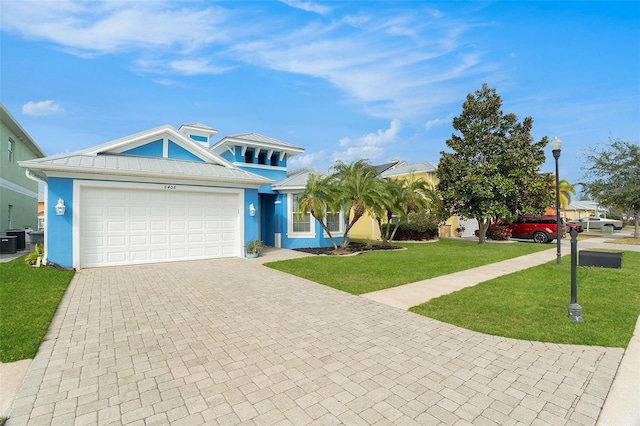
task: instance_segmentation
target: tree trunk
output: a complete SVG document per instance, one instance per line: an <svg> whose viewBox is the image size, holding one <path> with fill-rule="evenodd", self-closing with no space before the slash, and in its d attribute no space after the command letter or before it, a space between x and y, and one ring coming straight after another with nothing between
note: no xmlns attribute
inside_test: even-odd
<svg viewBox="0 0 640 426"><path fill-rule="evenodd" d="M634 211L634 238L640 238L640 234L639 217L638 217L640 212L638 211Z"/></svg>
<svg viewBox="0 0 640 426"><path fill-rule="evenodd" d="M343 240L340 247L341 249L345 249L347 247L347 243L348 239L347 238L350 230L363 214L358 215L356 209L354 209L354 216L352 220L348 225L343 235Z"/></svg>
<svg viewBox="0 0 640 426"><path fill-rule="evenodd" d="M486 233L491 222L489 219L479 218L481 217L476 217L478 223L479 229L479 244L484 244L486 241Z"/></svg>

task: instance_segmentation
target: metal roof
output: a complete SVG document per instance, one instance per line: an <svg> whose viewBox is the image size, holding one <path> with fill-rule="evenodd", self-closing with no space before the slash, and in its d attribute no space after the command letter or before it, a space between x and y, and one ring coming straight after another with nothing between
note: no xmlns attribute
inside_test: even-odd
<svg viewBox="0 0 640 426"><path fill-rule="evenodd" d="M578 201L573 201L563 210L573 210L580 211L578 210L593 211L597 210L602 211L607 211L607 208L593 201L587 200L582 200Z"/></svg>
<svg viewBox="0 0 640 426"><path fill-rule="evenodd" d="M304 188L310 175L314 174L325 175L324 173L314 168L306 168L298 169L289 173L288 174L287 178L274 184L272 187L275 190L298 189Z"/></svg>
<svg viewBox="0 0 640 426"><path fill-rule="evenodd" d="M169 177L173 179L192 180L209 182L213 181L231 183L241 183L261 186L269 184L274 181L237 168L231 168L217 164L165 158L107 154L89 155L79 153L19 162L22 167L49 172L68 172L84 174L91 174L148 177Z"/></svg>
<svg viewBox="0 0 640 426"><path fill-rule="evenodd" d="M256 133L246 133L234 135L226 136L210 148L210 152L219 153L225 151L227 147L242 146L254 147L264 149L270 149L286 153L291 156L304 152L304 149L298 146L273 138Z"/></svg>
<svg viewBox="0 0 640 426"><path fill-rule="evenodd" d="M433 163L427 162L419 162L417 163L401 165L394 167L381 173L381 176L385 178L397 176L408 175L412 173L434 172L438 169Z"/></svg>

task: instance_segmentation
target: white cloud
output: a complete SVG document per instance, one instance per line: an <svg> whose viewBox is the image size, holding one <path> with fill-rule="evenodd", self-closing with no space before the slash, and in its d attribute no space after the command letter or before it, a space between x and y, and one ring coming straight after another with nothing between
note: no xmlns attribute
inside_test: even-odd
<svg viewBox="0 0 640 426"><path fill-rule="evenodd" d="M447 117L443 118L438 118L431 120L427 121L424 126L427 131L433 128L434 127L445 125L452 123L452 119L454 118L454 114L450 113Z"/></svg>
<svg viewBox="0 0 640 426"><path fill-rule="evenodd" d="M346 137L339 141L339 146L346 149L340 152L336 152L332 155L333 161L340 160L347 162L359 159L368 159L373 161L382 157L385 151L382 146L398 140L402 127L400 120L395 119L391 121L389 128L384 130L380 129L376 132L373 132L354 139Z"/></svg>
<svg viewBox="0 0 640 426"><path fill-rule="evenodd" d="M30 116L43 116L60 114L64 114L64 109L61 108L59 104L56 103L52 100L47 100L45 101L37 101L39 102L30 101L22 106L22 114Z"/></svg>
<svg viewBox="0 0 640 426"><path fill-rule="evenodd" d="M210 7L207 3L158 1L128 2L96 1L89 2L60 0L54 2L16 1L3 3L2 30L20 34L25 38L55 43L70 53L85 57L110 54L134 53L134 71L162 75L186 75L220 74L244 64L326 80L344 93L344 98L373 116L388 119L399 117L405 120L422 120L445 104L457 103L468 91L467 77L478 79L493 69L491 65L481 62L482 56L475 46L464 39L472 24L427 7L391 8L386 9L365 5L338 8L301 0L281 0L288 6L318 14L307 20L301 19L298 13L270 13L267 7L253 2L238 8L227 2ZM348 14L336 15L343 10L348 10Z"/></svg>
<svg viewBox="0 0 640 426"><path fill-rule="evenodd" d="M281 2L288 5L288 6L310 12L316 13L322 15L328 14L332 10L328 7L324 6L311 2L309 2L294 0L281 0Z"/></svg>
<svg viewBox="0 0 640 426"><path fill-rule="evenodd" d="M219 25L230 17L225 9L213 7L198 9L183 7L172 7L170 2L155 1L137 2L74 2L70 1L36 2L3 2L2 25L3 29L19 33L27 38L54 42L77 54L93 55L140 49L178 49L182 51L190 51L215 42L228 39L228 31Z"/></svg>
<svg viewBox="0 0 640 426"><path fill-rule="evenodd" d="M316 153L297 155L293 157L288 161L288 165L291 170L307 167L314 167L320 169L318 166L319 163L324 163L327 159L327 152L323 150Z"/></svg>
<svg viewBox="0 0 640 426"><path fill-rule="evenodd" d="M231 69L231 67L219 67L212 65L207 59L190 59L186 60L177 60L169 62L169 66L174 70L181 74L186 75L213 74L221 74Z"/></svg>

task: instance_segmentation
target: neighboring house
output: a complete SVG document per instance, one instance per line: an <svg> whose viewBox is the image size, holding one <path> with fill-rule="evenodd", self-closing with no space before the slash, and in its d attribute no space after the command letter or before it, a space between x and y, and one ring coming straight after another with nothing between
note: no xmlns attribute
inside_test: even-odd
<svg viewBox="0 0 640 426"><path fill-rule="evenodd" d="M37 230L38 200L38 183L26 176L24 169L18 165L20 161L42 158L46 155L35 142L3 105L0 102L1 133L0 138L0 231L11 229L23 229L27 227Z"/></svg>
<svg viewBox="0 0 640 426"><path fill-rule="evenodd" d="M609 210L593 201L584 200L580 201L572 201L565 209L561 210L562 216L567 220L591 217L605 217Z"/></svg>
<svg viewBox="0 0 640 426"><path fill-rule="evenodd" d="M379 172L381 169L380 176L386 179L424 179L435 187L438 181L436 175L437 166L429 162L421 162L410 164L404 161L398 161L380 166L375 166ZM377 221L366 212L356 223L351 229L349 234L351 238L358 239L380 240L381 238L379 227ZM452 225L458 226L457 217L452 217L447 222L448 225L440 228L440 237L448 237L452 236L451 231Z"/></svg>
<svg viewBox="0 0 640 426"><path fill-rule="evenodd" d="M250 239L262 239L267 245L288 248L330 245L316 225L298 220L295 215L295 194L305 185L289 184L296 175L287 176L286 167L289 158L303 152L302 148L271 138L253 133L225 137L210 147L210 140L218 131L198 123L191 123L176 129L168 124L74 153L21 162L21 166L46 184L45 201L45 252L48 260L61 266L77 268L241 256L245 255L244 247Z"/></svg>

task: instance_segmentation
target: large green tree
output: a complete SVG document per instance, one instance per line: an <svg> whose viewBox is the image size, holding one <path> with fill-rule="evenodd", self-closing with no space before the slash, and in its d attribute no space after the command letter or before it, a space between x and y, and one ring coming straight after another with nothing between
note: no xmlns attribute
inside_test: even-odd
<svg viewBox="0 0 640 426"><path fill-rule="evenodd" d="M538 213L553 202L549 177L540 173L540 168L545 161L544 147L549 143L546 136L536 142L531 135L533 119L527 116L521 123L515 114L502 112L502 100L495 89L483 84L481 89L468 95L462 106L462 113L453 119L453 128L457 131L445 142L453 152L442 152L437 172L439 181L437 188L442 198L444 208L463 217L475 217L479 226L479 243L486 242L486 232L493 219L512 217L518 213Z"/></svg>
<svg viewBox="0 0 640 426"><path fill-rule="evenodd" d="M623 210L629 215L634 217L634 238L640 238L639 222L640 204L640 147L636 144L618 139L610 139L608 145L603 149L591 148L586 156L586 163L583 167L586 180L584 184L586 191L590 196L601 204Z"/></svg>

